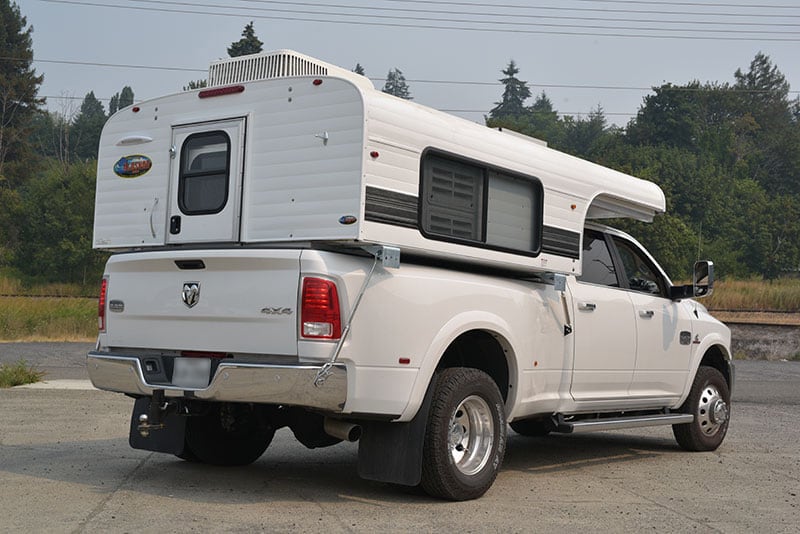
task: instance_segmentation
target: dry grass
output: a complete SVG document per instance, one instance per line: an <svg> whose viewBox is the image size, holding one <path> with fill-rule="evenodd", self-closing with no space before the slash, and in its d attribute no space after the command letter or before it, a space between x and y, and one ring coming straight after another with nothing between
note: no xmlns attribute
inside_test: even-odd
<svg viewBox="0 0 800 534"><path fill-rule="evenodd" d="M92 341L97 336L97 300L86 298L11 297L0 297L0 341L32 341L36 340L61 341Z"/></svg>
<svg viewBox="0 0 800 534"><path fill-rule="evenodd" d="M800 312L800 279L783 279L772 281L758 280L725 280L716 282L712 296L702 301L709 309L723 310L764 311Z"/></svg>
<svg viewBox="0 0 800 534"><path fill-rule="evenodd" d="M13 276L0 272L0 295L13 295L17 296L24 295L44 296L67 297L74 297L95 295L99 288L99 279L96 285L89 287L84 287L79 284L56 283L36 284L27 285Z"/></svg>

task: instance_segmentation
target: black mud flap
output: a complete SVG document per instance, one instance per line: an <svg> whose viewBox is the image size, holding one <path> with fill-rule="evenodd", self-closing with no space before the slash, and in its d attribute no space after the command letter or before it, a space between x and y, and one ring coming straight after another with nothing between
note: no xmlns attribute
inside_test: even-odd
<svg viewBox="0 0 800 534"><path fill-rule="evenodd" d="M173 413L169 413L163 417L164 428L150 430L147 437L142 436L138 429L140 415L149 413L151 397L145 397L136 399L131 419L129 442L132 448L179 455L184 452L184 441L186 426L186 417L177 415Z"/></svg>
<svg viewBox="0 0 800 534"><path fill-rule="evenodd" d="M359 441L358 462L358 473L361 478L377 481L409 486L416 486L420 483L422 475L422 463L424 440L433 393L433 384L435 380L431 380L421 407L413 419L407 423L371 422L362 422L362 435Z"/></svg>

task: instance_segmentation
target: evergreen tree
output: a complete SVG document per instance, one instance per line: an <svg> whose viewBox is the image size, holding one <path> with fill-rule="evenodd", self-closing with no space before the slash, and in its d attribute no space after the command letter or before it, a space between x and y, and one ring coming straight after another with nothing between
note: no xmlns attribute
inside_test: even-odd
<svg viewBox="0 0 800 534"><path fill-rule="evenodd" d="M564 127L551 101L544 91L535 99L533 104L524 110L529 115L527 127L522 133L547 141L552 146L556 148L560 148L564 135Z"/></svg>
<svg viewBox="0 0 800 534"><path fill-rule="evenodd" d="M118 111L133 104L134 98L134 92L130 86L125 86L120 93L116 93L111 99L109 105L109 117Z"/></svg>
<svg viewBox="0 0 800 534"><path fill-rule="evenodd" d="M38 108L45 100L36 97L39 87L43 80L43 76L37 76L35 71L31 66L33 60L32 39L32 27L26 28L27 20L21 14L18 6L8 0L0 0L0 187L13 187L24 181L24 175L30 172L30 161L32 157L28 141L32 120Z"/></svg>
<svg viewBox="0 0 800 534"><path fill-rule="evenodd" d="M207 87L207 80L203 79L198 80L190 80L187 86L183 86L183 91L188 91Z"/></svg>
<svg viewBox="0 0 800 534"><path fill-rule="evenodd" d="M357 63L355 67L354 67L352 71L360 75L365 76L365 71L363 67L360 63Z"/></svg>
<svg viewBox="0 0 800 534"><path fill-rule="evenodd" d="M104 111L102 103L97 99L92 91L87 94L83 101L79 112L72 125L72 132L71 136L74 141L74 150L75 156L81 159L86 159L97 158L98 147L101 132L107 118Z"/></svg>
<svg viewBox="0 0 800 534"><path fill-rule="evenodd" d="M413 100L410 91L403 74L399 69L395 68L388 72L386 82L381 92L387 93L407 100Z"/></svg>
<svg viewBox="0 0 800 534"><path fill-rule="evenodd" d="M229 57L237 57L245 55L254 54L262 52L263 42L258 39L254 31L253 20L247 24L242 32L242 38L238 41L231 43L231 46L227 50Z"/></svg>
<svg viewBox="0 0 800 534"><path fill-rule="evenodd" d="M496 106L490 111L489 116L492 119L497 119L518 118L525 114L524 101L531 96L531 92L527 85L527 82L519 80L516 76L519 72L514 60L511 60L506 69L501 72L507 76L499 80L504 86L503 96L501 102L495 102Z"/></svg>

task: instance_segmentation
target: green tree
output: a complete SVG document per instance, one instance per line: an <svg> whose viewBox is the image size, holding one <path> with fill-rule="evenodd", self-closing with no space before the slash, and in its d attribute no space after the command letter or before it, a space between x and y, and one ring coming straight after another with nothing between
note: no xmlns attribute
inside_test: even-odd
<svg viewBox="0 0 800 534"><path fill-rule="evenodd" d="M190 80L187 86L183 86L183 91L188 91L207 87L207 80L203 79L198 80Z"/></svg>
<svg viewBox="0 0 800 534"><path fill-rule="evenodd" d="M771 61L769 57L759 52L752 61L747 73L738 69L734 75L736 80L734 87L741 102L741 114L746 119L751 119L751 128L744 132L747 138L746 145L755 148L742 157L747 161L750 174L769 190L778 193L800 194L800 132L795 113L797 102L790 102L788 97L790 86L785 77Z"/></svg>
<svg viewBox="0 0 800 534"><path fill-rule="evenodd" d="M116 93L111 99L109 105L109 117L118 111L133 104L134 98L134 92L130 86L125 86L120 93Z"/></svg>
<svg viewBox="0 0 800 534"><path fill-rule="evenodd" d="M547 141L553 148L561 148L564 134L564 127L563 122L559 119L558 114L549 98L543 90L536 98L533 104L526 109L528 117L528 126L522 133Z"/></svg>
<svg viewBox="0 0 800 534"><path fill-rule="evenodd" d="M509 65L501 72L507 76L499 80L503 84L504 88L501 102L496 102L494 107L489 113L489 119L513 119L521 117L525 114L525 110L524 101L531 96L531 92L525 81L519 80L516 76L519 72L514 60L510 60Z"/></svg>
<svg viewBox="0 0 800 534"><path fill-rule="evenodd" d="M72 124L72 131L71 136L75 143L73 143L75 156L80 159L96 159L101 131L107 119L102 103L97 99L92 91L86 95L83 101L79 112Z"/></svg>
<svg viewBox="0 0 800 534"><path fill-rule="evenodd" d="M388 72L386 81L384 86L382 92L389 94L408 100L412 100L413 98L410 93L409 87L402 72L399 69L395 68Z"/></svg>
<svg viewBox="0 0 800 534"><path fill-rule="evenodd" d="M590 112L586 119L575 119L571 117L565 117L563 122L564 130L563 144L560 148L567 152L584 158L591 159L601 146L607 133L607 122L602 108L599 104L598 107Z"/></svg>
<svg viewBox="0 0 800 534"><path fill-rule="evenodd" d="M87 161L66 166L52 165L28 182L21 192L19 244L14 262L19 271L30 277L45 281L85 282L99 276L102 270L104 255L92 250L93 213L96 169L96 161Z"/></svg>
<svg viewBox="0 0 800 534"><path fill-rule="evenodd" d="M253 22L253 21L247 24L242 32L241 40L231 43L227 50L229 57L237 57L245 55L254 54L262 52L263 42L259 40L255 34Z"/></svg>
<svg viewBox="0 0 800 534"><path fill-rule="evenodd" d="M364 68L360 63L356 63L356 65L353 69L352 71L360 75L365 76L365 72Z"/></svg>
<svg viewBox="0 0 800 534"><path fill-rule="evenodd" d="M33 27L27 27L27 20L21 13L16 3L12 3L7 0L0 0L0 187L13 187L23 182L26 174L30 173L32 156L28 140L32 120L38 108L45 100L36 97L39 87L43 80L43 76L37 76L35 71L31 66L33 60L32 37Z"/></svg>

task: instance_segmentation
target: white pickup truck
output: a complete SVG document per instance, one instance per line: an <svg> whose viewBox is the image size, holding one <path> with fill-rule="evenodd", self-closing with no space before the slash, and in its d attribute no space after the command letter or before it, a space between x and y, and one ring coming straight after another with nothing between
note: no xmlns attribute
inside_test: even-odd
<svg viewBox="0 0 800 534"><path fill-rule="evenodd" d="M718 448L727 432L734 375L729 331L693 299L712 292L713 264L697 262L693 285L675 286L653 258L634 239L597 221L625 217L648 221L666 208L663 193L656 185L552 150L536 140L474 124L376 91L366 78L295 52L279 51L211 63L208 88L154 99L121 110L109 120L101 136L93 245L114 252L107 264L101 290L98 343L86 361L94 386L134 397L130 445L209 464L242 465L258 460L279 427L288 426L300 442L311 448L359 440L358 472L363 478L421 487L432 495L456 501L480 497L492 484L503 461L508 427L527 436L671 424L680 447L701 452Z"/></svg>

